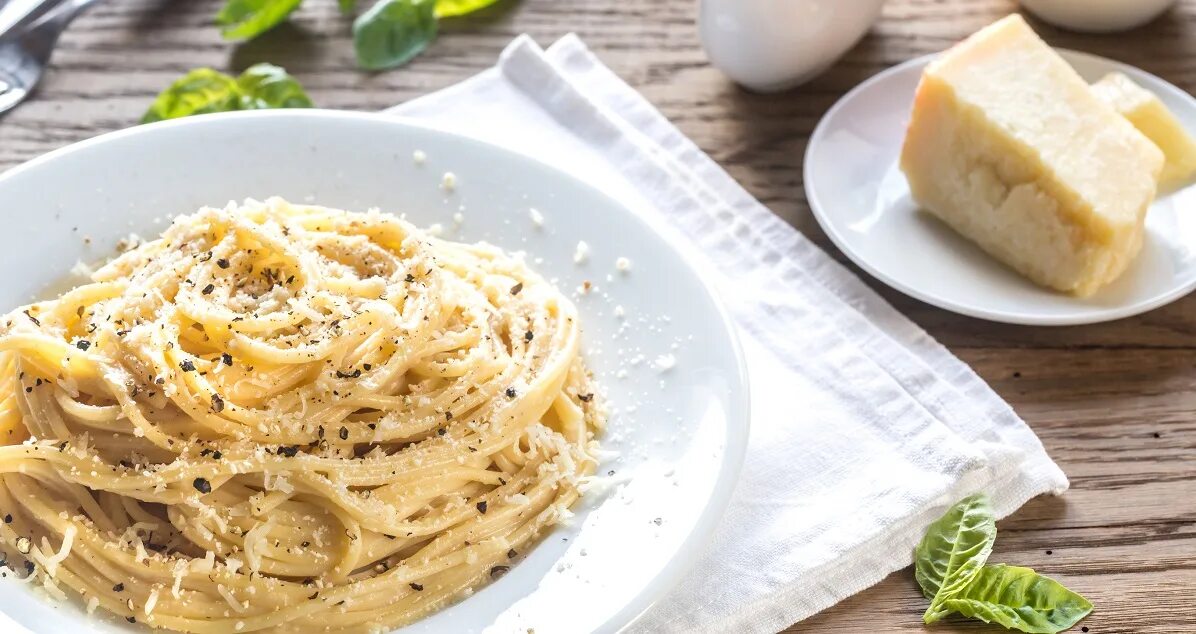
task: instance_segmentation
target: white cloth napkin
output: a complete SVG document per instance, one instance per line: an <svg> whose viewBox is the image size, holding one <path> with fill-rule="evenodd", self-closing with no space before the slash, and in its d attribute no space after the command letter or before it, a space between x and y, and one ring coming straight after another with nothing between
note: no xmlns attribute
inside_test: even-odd
<svg viewBox="0 0 1196 634"><path fill-rule="evenodd" d="M752 427L746 464L732 502L711 546L680 585L630 628L637 632L776 632L870 586L911 562L911 551L925 528L948 504L978 489L989 492L999 515L1006 516L1036 494L1064 492L1068 481L1024 422L963 363L756 200L637 93L606 68L574 35L565 37L545 51L524 35L507 47L497 66L455 86L404 104L389 111L511 147L579 173L651 221L673 225L703 258L740 330L751 376Z"/></svg>

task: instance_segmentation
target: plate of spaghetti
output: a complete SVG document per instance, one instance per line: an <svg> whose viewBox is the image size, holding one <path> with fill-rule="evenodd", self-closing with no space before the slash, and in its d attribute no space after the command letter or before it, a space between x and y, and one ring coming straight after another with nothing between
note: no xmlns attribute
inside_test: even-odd
<svg viewBox="0 0 1196 634"><path fill-rule="evenodd" d="M205 116L112 133L47 155L0 176L0 195L11 218L0 247L6 273L0 286L0 613L32 631L317 632L611 632L621 630L665 594L701 550L728 500L746 446L748 401L743 361L728 319L699 274L667 234L569 174L507 149L386 117L315 111L278 111Z"/></svg>

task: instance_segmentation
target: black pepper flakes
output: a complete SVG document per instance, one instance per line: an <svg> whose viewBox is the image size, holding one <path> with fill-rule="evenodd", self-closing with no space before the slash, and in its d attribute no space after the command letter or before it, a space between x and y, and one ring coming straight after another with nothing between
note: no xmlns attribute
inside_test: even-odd
<svg viewBox="0 0 1196 634"><path fill-rule="evenodd" d="M204 295L208 295L213 292L215 288L214 284L209 283L200 291Z"/></svg>
<svg viewBox="0 0 1196 634"><path fill-rule="evenodd" d="M118 593L123 591L125 587L123 583L117 583L112 587L112 591Z"/></svg>
<svg viewBox="0 0 1196 634"><path fill-rule="evenodd" d="M212 453L212 458L216 460L220 460L222 458L222 454L223 453L218 450Z"/></svg>
<svg viewBox="0 0 1196 634"><path fill-rule="evenodd" d="M512 559L516 558L519 554L513 549L509 549L506 555L508 559Z"/></svg>
<svg viewBox="0 0 1196 634"><path fill-rule="evenodd" d="M418 592L423 590L423 585L413 582L408 584L413 590Z"/></svg>
<svg viewBox="0 0 1196 634"><path fill-rule="evenodd" d="M125 619L128 623L132 623L130 624L136 623L136 619L132 616L125 617Z"/></svg>
<svg viewBox="0 0 1196 634"><path fill-rule="evenodd" d="M510 387L506 389L505 393L507 397L512 399L517 396L517 392L514 387Z"/></svg>
<svg viewBox="0 0 1196 634"><path fill-rule="evenodd" d="M510 570L510 566L502 565L492 566L490 570L490 575L492 579L496 579L500 578L504 575Z"/></svg>
<svg viewBox="0 0 1196 634"><path fill-rule="evenodd" d="M189 372L193 372L197 369L194 364L191 360L185 360L180 364L180 368L184 371Z"/></svg>
<svg viewBox="0 0 1196 634"><path fill-rule="evenodd" d="M200 477L201 478L197 478L193 481L193 485L196 490L204 494L209 494L212 490L210 482L204 478Z"/></svg>
<svg viewBox="0 0 1196 634"><path fill-rule="evenodd" d="M444 436L446 433L446 429L442 427L437 429L437 434L440 436Z"/></svg>
<svg viewBox="0 0 1196 634"><path fill-rule="evenodd" d="M406 275L405 280L406 283L413 283L415 280L415 276L410 273Z"/></svg>
<svg viewBox="0 0 1196 634"><path fill-rule="evenodd" d="M226 258L221 258L217 260L217 265L222 269L229 269L230 263Z"/></svg>
<svg viewBox="0 0 1196 634"><path fill-rule="evenodd" d="M3 519L5 524L7 524L12 523L13 519L12 515L10 514L6 514Z"/></svg>
<svg viewBox="0 0 1196 634"><path fill-rule="evenodd" d="M220 396L216 394L212 394L211 398L212 408L214 412L218 413L224 410L225 406L225 402Z"/></svg>
<svg viewBox="0 0 1196 634"><path fill-rule="evenodd" d="M594 396L591 392L587 394L579 394L578 399L583 402L591 402Z"/></svg>
<svg viewBox="0 0 1196 634"><path fill-rule="evenodd" d="M530 331L525 332L524 337L525 342L529 342L529 343L534 339L534 335L532 331L528 330Z"/></svg>
<svg viewBox="0 0 1196 634"><path fill-rule="evenodd" d="M224 352L221 356L221 361L227 366L233 366L233 359L230 353Z"/></svg>
<svg viewBox="0 0 1196 634"><path fill-rule="evenodd" d="M290 446L285 446L279 447L277 453L285 457L295 457L298 452L298 446L294 445Z"/></svg>
<svg viewBox="0 0 1196 634"><path fill-rule="evenodd" d="M41 326L41 322L31 314L29 310L25 309L23 312L30 320L35 326Z"/></svg>
<svg viewBox="0 0 1196 634"><path fill-rule="evenodd" d="M450 421L453 420L453 415L451 411L446 411L445 414L446 421Z"/></svg>
<svg viewBox="0 0 1196 634"><path fill-rule="evenodd" d="M338 434L341 440L347 440L349 435L348 429L346 427L342 426L339 431Z"/></svg>
<svg viewBox="0 0 1196 634"><path fill-rule="evenodd" d="M524 283L520 282L511 287L510 292L511 295L518 295L522 291Z"/></svg>
<svg viewBox="0 0 1196 634"><path fill-rule="evenodd" d="M488 506L488 503L485 501L481 501L476 504L476 507L481 514L486 514Z"/></svg>
<svg viewBox="0 0 1196 634"><path fill-rule="evenodd" d="M78 349L84 351L88 350L92 344L86 340L78 340L75 345Z"/></svg>

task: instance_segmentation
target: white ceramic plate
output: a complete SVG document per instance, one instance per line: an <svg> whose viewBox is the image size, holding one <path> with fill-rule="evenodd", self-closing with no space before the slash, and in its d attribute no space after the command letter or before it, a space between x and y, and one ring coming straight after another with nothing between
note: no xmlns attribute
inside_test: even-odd
<svg viewBox="0 0 1196 634"><path fill-rule="evenodd" d="M525 250L536 268L568 290L593 280L597 291L578 298L588 359L607 391L613 410L603 447L617 453L603 460L600 473L614 472L615 486L585 496L571 525L552 532L504 577L465 600L402 631L407 632L611 632L621 629L666 592L698 555L727 502L743 458L748 428L748 395L742 357L726 316L707 288L671 243L615 201L562 171L499 147L381 116L318 111L279 111L205 116L130 129L83 142L39 158L0 177L0 205L7 217L0 239L0 303L7 312L65 274L77 260L92 261L114 252L118 240L131 232L155 236L172 216L236 199L274 195L357 211L376 206L425 226L441 223L448 237L471 241L486 240L511 250ZM0 583L0 611L36 632L127 632L124 620L87 618L77 606L33 599L26 587L7 579ZM577 266L572 258L579 239L592 247L589 262ZM663 373L651 362L660 355L675 355L676 366ZM446 170L457 175L457 189L446 193L439 185ZM618 274L613 263L620 255L634 262L629 275ZM544 215L543 227L533 225L529 209L534 207ZM412 160L416 149L427 153L424 165ZM623 320L612 314L616 304L626 309Z"/></svg>
<svg viewBox="0 0 1196 634"><path fill-rule="evenodd" d="M1081 299L1043 289L1010 270L929 215L918 211L897 163L915 90L923 69L935 56L927 56L904 63L874 76L848 93L827 112L814 132L805 157L805 188L811 209L827 234L846 255L870 274L903 293L948 310L993 321L1038 325L1068 325L1107 321L1141 313L1173 301L1196 287L1196 186L1159 197L1148 212L1144 250L1120 278L1091 297ZM1196 100L1164 80L1133 67L1093 55L1063 50L1058 52L1090 83L1113 71L1123 72L1144 88L1156 93L1189 130L1196 131Z"/></svg>

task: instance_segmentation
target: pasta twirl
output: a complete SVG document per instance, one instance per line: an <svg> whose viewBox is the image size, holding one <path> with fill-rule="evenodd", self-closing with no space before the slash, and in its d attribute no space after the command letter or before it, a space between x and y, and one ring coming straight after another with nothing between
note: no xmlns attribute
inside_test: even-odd
<svg viewBox="0 0 1196 634"><path fill-rule="evenodd" d="M131 249L93 273L92 282L10 313L0 323L0 533L8 564L56 596L79 595L86 605L157 627L186 632L313 631L379 631L418 619L498 576L578 499L578 485L594 468L595 435L604 421L580 355L578 318L573 304L517 259L486 245L467 245L431 238L391 215L346 212L273 199L181 216L156 240Z"/></svg>

